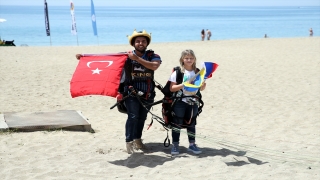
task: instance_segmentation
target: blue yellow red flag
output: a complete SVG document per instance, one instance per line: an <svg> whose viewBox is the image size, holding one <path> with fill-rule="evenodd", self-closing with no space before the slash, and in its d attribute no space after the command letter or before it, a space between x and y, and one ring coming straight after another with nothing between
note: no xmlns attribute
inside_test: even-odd
<svg viewBox="0 0 320 180"><path fill-rule="evenodd" d="M206 69L206 72L204 78L207 79L212 77L212 73L217 69L218 65L218 64L211 62L205 62L201 65Z"/></svg>
<svg viewBox="0 0 320 180"><path fill-rule="evenodd" d="M183 83L184 88L183 89L183 93L187 95L195 95L201 86L204 81L204 77L206 72L205 68L203 68L196 74L195 75L195 76L189 80Z"/></svg>

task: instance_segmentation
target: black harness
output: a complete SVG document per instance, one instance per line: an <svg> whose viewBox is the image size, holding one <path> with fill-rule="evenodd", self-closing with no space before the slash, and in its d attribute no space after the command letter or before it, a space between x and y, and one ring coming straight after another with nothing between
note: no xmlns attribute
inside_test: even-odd
<svg viewBox="0 0 320 180"><path fill-rule="evenodd" d="M163 119L167 119L169 120L165 121L165 126L169 126L169 129L172 124L172 119L174 115L173 111L173 107L176 101L182 100L182 98L187 97L191 97L189 96L184 96L182 92L182 90L180 90L176 92L171 92L170 90L170 86L171 82L169 80L166 85L161 89L160 89L163 94L164 94L163 105L162 103L163 109L163 116L169 116ZM179 66L176 67L174 67L173 72L175 71L176 73L176 82L177 84L181 84L183 80L184 72L183 74ZM199 90L197 93L198 94L191 96L198 99L199 103L198 111L197 115L199 116L199 115L202 111L203 105L204 107L204 103L202 100L202 96L200 92ZM189 123L186 124L194 123L193 122L193 121ZM196 70L199 71L199 69Z"/></svg>
<svg viewBox="0 0 320 180"><path fill-rule="evenodd" d="M150 97L150 93L154 92L155 84L153 80L154 80L154 71L146 68L139 63L128 58L125 63L124 67L125 77L125 82L120 84L119 91L123 93L125 95L127 95L129 88L129 87L133 87L136 91L140 91L145 95L141 96L148 100L148 97ZM147 59L149 61L151 61L153 57L155 51L149 50L146 51Z"/></svg>

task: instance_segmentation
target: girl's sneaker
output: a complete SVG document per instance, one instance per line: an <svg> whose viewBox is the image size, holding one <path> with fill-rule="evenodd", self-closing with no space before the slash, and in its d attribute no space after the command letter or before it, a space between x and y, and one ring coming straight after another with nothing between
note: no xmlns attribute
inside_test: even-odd
<svg viewBox="0 0 320 180"><path fill-rule="evenodd" d="M171 154L172 155L178 155L179 153L179 146L176 145L172 145Z"/></svg>
<svg viewBox="0 0 320 180"><path fill-rule="evenodd" d="M203 152L198 148L196 144L192 144L194 145L189 146L188 151L192 151L194 154L199 154Z"/></svg>

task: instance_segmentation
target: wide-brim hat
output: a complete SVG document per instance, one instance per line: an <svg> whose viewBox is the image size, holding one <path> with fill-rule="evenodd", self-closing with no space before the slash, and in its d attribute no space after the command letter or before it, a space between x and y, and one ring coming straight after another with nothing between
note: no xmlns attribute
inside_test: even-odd
<svg viewBox="0 0 320 180"><path fill-rule="evenodd" d="M151 32L149 35L145 30L137 32L136 29L132 32L134 33L130 36L129 34L128 36L129 44L133 46L134 42L133 42L136 37L138 37L142 36L147 38L147 42L148 44L146 45L149 45L151 41Z"/></svg>

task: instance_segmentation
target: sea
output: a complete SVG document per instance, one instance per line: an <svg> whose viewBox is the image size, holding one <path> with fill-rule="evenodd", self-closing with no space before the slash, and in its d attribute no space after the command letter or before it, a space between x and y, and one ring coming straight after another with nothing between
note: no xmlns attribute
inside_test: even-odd
<svg viewBox="0 0 320 180"><path fill-rule="evenodd" d="M0 6L0 18L7 21L0 23L0 34L1 40L13 41L18 46L79 46L128 44L128 40L127 35L131 35L134 29L138 31L145 30L152 35L152 43L171 42L201 41L201 37L200 33L202 29L209 29L212 33L211 41L220 40L258 38L264 38L265 34L270 38L305 37L309 37L309 29L312 28L315 36L320 36L320 6L304 7L221 7L110 7L95 7L96 25L98 33L96 37L93 32L90 6L75 6L74 9L77 34L72 36L71 29L71 25L72 21L71 17L70 6L52 6L48 5L50 32L50 36L46 35L44 6Z"/></svg>

